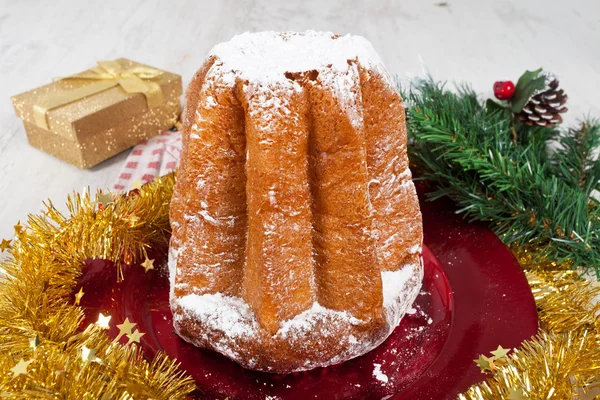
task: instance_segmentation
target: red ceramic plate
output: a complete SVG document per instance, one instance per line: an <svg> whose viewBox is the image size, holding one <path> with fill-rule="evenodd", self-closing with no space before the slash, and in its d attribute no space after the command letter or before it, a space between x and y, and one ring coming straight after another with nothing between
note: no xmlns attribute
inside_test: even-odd
<svg viewBox="0 0 600 400"><path fill-rule="evenodd" d="M109 333L114 338L118 332L116 325L128 317L145 334L140 342L148 358L160 350L181 362L181 366L197 381L196 399L307 399L312 398L335 399L453 399L471 385L485 378L473 362L481 353L486 354L501 345L505 348L517 347L523 341L536 333L538 325L536 306L524 274L510 252L490 230L480 224L469 224L453 213L451 204L442 200L432 203L422 202L425 235L423 257L425 268L423 288L414 305L414 313L406 316L388 339L374 351L339 365L286 375L277 375L247 370L217 353L196 348L180 339L173 331L171 314L168 302L169 285L165 263L167 249L158 249L153 257L158 268L147 273L140 267L132 267L126 273L124 282L116 283L115 269L103 260L89 260L77 288L83 286L85 294L82 301L88 322L95 321L99 312L112 316Z"/></svg>

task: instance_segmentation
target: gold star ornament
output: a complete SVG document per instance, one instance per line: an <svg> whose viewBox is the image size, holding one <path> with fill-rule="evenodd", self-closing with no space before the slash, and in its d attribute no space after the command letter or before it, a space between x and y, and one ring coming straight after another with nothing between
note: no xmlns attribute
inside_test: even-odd
<svg viewBox="0 0 600 400"><path fill-rule="evenodd" d="M138 329L131 334L127 336L129 340L127 344L134 343L132 342L140 343L140 340L143 335L145 335L145 333L141 333Z"/></svg>
<svg viewBox="0 0 600 400"><path fill-rule="evenodd" d="M153 266L154 260L155 259L148 259L147 256L145 260L141 265L145 270L146 274L149 270L154 270L154 264Z"/></svg>
<svg viewBox="0 0 600 400"><path fill-rule="evenodd" d="M81 357L84 362L96 362L100 363L102 361L97 357L96 356L96 351L95 349L91 349L84 345L81 349Z"/></svg>
<svg viewBox="0 0 600 400"><path fill-rule="evenodd" d="M484 373L491 370L491 368L493 364L493 358L489 358L483 355L480 355L478 359L474 360L474 361L480 368L482 373Z"/></svg>
<svg viewBox="0 0 600 400"><path fill-rule="evenodd" d="M15 235L19 235L22 232L23 228L20 223L20 221L19 220L15 226L14 224Z"/></svg>
<svg viewBox="0 0 600 400"><path fill-rule="evenodd" d="M104 316L101 312L98 317L98 321L96 323L100 328L105 329L109 329L109 323L111 318L110 314L109 316Z"/></svg>
<svg viewBox="0 0 600 400"><path fill-rule="evenodd" d="M497 359L501 359L507 356L507 354L512 350L510 349L505 349L501 347L503 346L498 346L497 350L491 352L492 355Z"/></svg>
<svg viewBox="0 0 600 400"><path fill-rule="evenodd" d="M507 355L511 350L502 348L502 346L498 346L498 347L495 351L491 351L492 357L485 357L484 355L480 355L478 359L473 361L480 367L482 373L491 372L498 370L498 369L507 365L509 361Z"/></svg>
<svg viewBox="0 0 600 400"><path fill-rule="evenodd" d="M0 243L0 253L5 251L10 247L11 241L11 240L2 239L2 240Z"/></svg>
<svg viewBox="0 0 600 400"><path fill-rule="evenodd" d="M116 325L119 330L119 334L118 335L115 339L115 341L118 341L121 337L126 335L128 336L132 334L132 329L135 327L136 323L132 323L127 317L122 324L120 324Z"/></svg>
<svg viewBox="0 0 600 400"><path fill-rule="evenodd" d="M28 361L23 361L25 360L21 358L21 360L17 363L18 364L9 370L13 373L13 377L16 377L20 375L25 375L27 374L27 370L28 366L35 360L32 359Z"/></svg>
<svg viewBox="0 0 600 400"><path fill-rule="evenodd" d="M101 193L97 195L97 199L98 203L99 204L103 207L105 207L110 204L113 203L113 197L111 193L109 192L105 193Z"/></svg>
<svg viewBox="0 0 600 400"><path fill-rule="evenodd" d="M83 296L84 296L83 287L81 287L78 293L75 294L75 305L80 305L80 302Z"/></svg>

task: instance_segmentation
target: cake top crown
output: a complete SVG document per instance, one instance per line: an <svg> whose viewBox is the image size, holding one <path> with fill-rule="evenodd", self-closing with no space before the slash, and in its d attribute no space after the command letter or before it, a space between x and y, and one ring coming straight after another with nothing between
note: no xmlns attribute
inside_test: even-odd
<svg viewBox="0 0 600 400"><path fill-rule="evenodd" d="M252 33L247 32L233 37L230 41L218 44L211 50L210 55L218 57L221 63L221 68L224 72L235 71L238 76L251 81L265 83L283 82L287 79L286 72L302 72L314 70L320 71L327 68L336 72L348 71L349 65L348 60L357 60L363 67L377 70L383 75L387 75L380 59L370 42L361 36L351 35L340 36L329 32L308 31L304 32L280 32L267 31Z"/></svg>

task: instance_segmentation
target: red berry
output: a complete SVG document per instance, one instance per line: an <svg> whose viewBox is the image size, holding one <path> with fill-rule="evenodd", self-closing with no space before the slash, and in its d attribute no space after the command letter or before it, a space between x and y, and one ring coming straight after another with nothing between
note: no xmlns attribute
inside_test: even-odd
<svg viewBox="0 0 600 400"><path fill-rule="evenodd" d="M495 97L501 100L506 100L510 99L514 95L515 87L512 81L498 81L494 83L494 93Z"/></svg>

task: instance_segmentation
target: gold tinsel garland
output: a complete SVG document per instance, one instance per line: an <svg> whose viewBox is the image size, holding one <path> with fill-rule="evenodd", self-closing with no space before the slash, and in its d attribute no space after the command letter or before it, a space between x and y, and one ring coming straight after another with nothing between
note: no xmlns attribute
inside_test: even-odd
<svg viewBox="0 0 600 400"><path fill-rule="evenodd" d="M523 343L522 347L513 351L507 358L504 364L491 372L491 377L486 381L472 387L465 393L458 397L463 400L513 400L528 399L543 400L550 399L591 400L600 396L600 304L596 302L600 295L600 286L595 282L583 280L567 261L562 264L539 258L539 249L525 248L514 246L513 253L524 269L537 305L540 321L540 332L536 337Z"/></svg>
<svg viewBox="0 0 600 400"><path fill-rule="evenodd" d="M195 387L194 382L178 369L177 363L159 353L150 363L144 359L140 348L134 344L125 346L110 340L100 324L92 324L82 331L83 311L73 302L74 288L84 262L87 258L100 258L114 261L120 271L146 254L147 248L166 241L169 227L168 212L175 176L169 175L144 186L138 193L116 197L100 192L93 200L88 193L69 197L68 204L69 216L64 216L49 202L43 214L30 216L25 226L15 225L15 237L10 245L5 239L1 247L8 247L8 256L0 260L0 269L4 275L0 280L0 397L10 399L184 399Z"/></svg>
<svg viewBox="0 0 600 400"><path fill-rule="evenodd" d="M9 256L0 260L0 268L5 278L0 280L0 397L10 399L34 398L47 399L182 399L194 389L194 382L178 370L178 364L159 353L152 362L147 362L136 345L124 346L108 339L100 324L93 324L82 331L83 311L73 302L74 288L84 262L88 258L100 258L114 261L122 278L122 269L146 256L148 248L167 241L169 227L168 213L175 177L171 174L142 187L137 193L116 197L100 192L93 199L88 193L67 198L69 215L64 216L49 202L43 214L29 217L26 227L17 223L15 239L10 244L5 240L0 243L0 250L7 246ZM600 305L592 303L600 294L597 284L581 280L570 264L539 260L540 249L514 247L513 251L525 270L538 306L541 324L540 333L496 365L488 380L472 387L459 398L464 399L593 399L600 391Z"/></svg>

